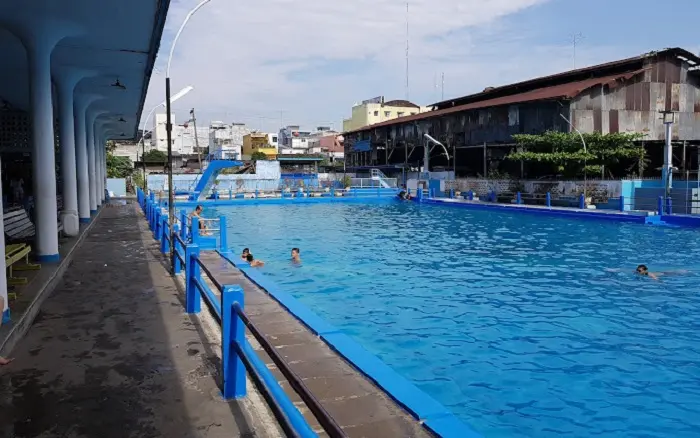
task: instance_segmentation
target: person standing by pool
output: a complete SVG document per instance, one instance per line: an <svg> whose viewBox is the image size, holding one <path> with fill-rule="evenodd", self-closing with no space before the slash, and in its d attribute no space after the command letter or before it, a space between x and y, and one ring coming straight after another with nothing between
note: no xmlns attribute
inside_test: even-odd
<svg viewBox="0 0 700 438"><path fill-rule="evenodd" d="M250 265L252 267L261 267L265 265L265 263L264 262L260 260L256 260L252 254L248 253L246 257L247 261Z"/></svg>
<svg viewBox="0 0 700 438"><path fill-rule="evenodd" d="M300 253L300 249L296 247L291 249L291 259L292 263L296 264L300 264L301 262Z"/></svg>

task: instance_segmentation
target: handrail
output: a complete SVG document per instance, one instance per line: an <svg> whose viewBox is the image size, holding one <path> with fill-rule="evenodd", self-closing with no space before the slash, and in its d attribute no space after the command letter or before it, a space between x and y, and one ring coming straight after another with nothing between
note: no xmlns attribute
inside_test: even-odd
<svg viewBox="0 0 700 438"><path fill-rule="evenodd" d="M245 314L239 304L234 302L233 309L251 333L275 364L317 419L328 435L332 438L342 438L347 436L340 427L309 390L298 375L292 370L282 358L277 351L261 333Z"/></svg>
<svg viewBox="0 0 700 438"><path fill-rule="evenodd" d="M188 227L171 230L167 219L156 207L158 201L139 192L137 196L155 236L161 243L161 252L167 253L173 244L173 273L180 273L179 265L184 266L186 278L185 303L188 314L200 312L202 296L210 306L222 329L222 393L225 399L245 397L245 372L249 375L270 407L285 434L292 437L309 438L318 437L286 394L275 378L245 338L246 328L262 347L298 394L328 435L333 438L345 438L346 434L324 408L244 312L244 294L240 286L221 284L199 256L200 246L195 243L187 243L186 235ZM220 294L219 300L203 280L204 274ZM221 218L221 235L225 235L225 219ZM193 226L198 226L198 218L193 218Z"/></svg>

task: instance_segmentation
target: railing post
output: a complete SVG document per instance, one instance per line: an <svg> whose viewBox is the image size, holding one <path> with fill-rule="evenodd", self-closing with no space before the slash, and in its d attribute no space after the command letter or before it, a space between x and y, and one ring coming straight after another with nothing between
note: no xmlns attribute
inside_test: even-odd
<svg viewBox="0 0 700 438"><path fill-rule="evenodd" d="M672 213L672 199L670 196L666 198L666 213L669 215L673 214Z"/></svg>
<svg viewBox="0 0 700 438"><path fill-rule="evenodd" d="M161 253L165 254L169 252L169 245L168 238L170 238L169 234L169 230L168 217L162 214L161 218L160 233Z"/></svg>
<svg viewBox="0 0 700 438"><path fill-rule="evenodd" d="M547 207L551 207L551 194L552 193L548 192L546 194L546 205Z"/></svg>
<svg viewBox="0 0 700 438"><path fill-rule="evenodd" d="M220 216L220 222L219 226L220 232L220 249L222 250L226 250L227 248L227 228L226 217L224 216Z"/></svg>
<svg viewBox="0 0 700 438"><path fill-rule="evenodd" d="M181 210L180 213L180 219L181 227L179 231L180 232L180 236L185 244L187 241L187 215L185 211L186 210ZM183 250L184 252L184 247Z"/></svg>
<svg viewBox="0 0 700 438"><path fill-rule="evenodd" d="M468 198L471 202L472 201L474 200L474 193L471 189L468 193Z"/></svg>
<svg viewBox="0 0 700 438"><path fill-rule="evenodd" d="M254 193L255 199L258 199L259 195L259 192L257 188L256 188Z"/></svg>
<svg viewBox="0 0 700 438"><path fill-rule="evenodd" d="M173 265L173 271L175 275L180 274L182 269L181 262L177 254L180 254L178 247L177 239L173 236L176 234L180 235L180 227L178 224L174 224L174 230L171 244L173 245L174 256ZM183 250L184 252L184 247Z"/></svg>
<svg viewBox="0 0 700 438"><path fill-rule="evenodd" d="M518 205L522 203L521 193L519 190L516 194L516 204L518 204Z"/></svg>
<svg viewBox="0 0 700 438"><path fill-rule="evenodd" d="M198 279L200 272L199 264L196 262L199 255L199 246L192 244L194 245L187 245L185 249L186 271L186 311L188 314L199 313L201 309L201 297L196 285L196 279Z"/></svg>
<svg viewBox="0 0 700 438"><path fill-rule="evenodd" d="M229 194L229 200L233 199L233 194L232 189L229 188L228 192Z"/></svg>
<svg viewBox="0 0 700 438"><path fill-rule="evenodd" d="M198 245L199 243L200 230L199 227L199 218L195 216L191 217L191 222L190 231L192 239L192 243Z"/></svg>
<svg viewBox="0 0 700 438"><path fill-rule="evenodd" d="M619 198L619 211L625 211L625 198L622 194Z"/></svg>
<svg viewBox="0 0 700 438"><path fill-rule="evenodd" d="M583 194L580 194L579 199L579 209L585 209L585 198Z"/></svg>
<svg viewBox="0 0 700 438"><path fill-rule="evenodd" d="M331 197L335 197L335 189L336 188L332 187L330 193L331 193Z"/></svg>
<svg viewBox="0 0 700 438"><path fill-rule="evenodd" d="M161 212L160 207L158 207L155 213L154 218L154 226L152 232L153 230L154 238L158 241L160 241L160 236L161 238L160 232L161 216Z"/></svg>
<svg viewBox="0 0 700 438"><path fill-rule="evenodd" d="M243 290L240 286L224 285L222 295L222 367L223 384L222 393L224 400L243 398L246 394L246 371L242 361L234 348L234 342L242 347L245 341L245 325L234 308L235 303L242 311L244 307L244 295Z"/></svg>
<svg viewBox="0 0 700 438"><path fill-rule="evenodd" d="M663 196L659 196L658 198L657 205L657 211L659 216L662 216L664 213L664 198Z"/></svg>

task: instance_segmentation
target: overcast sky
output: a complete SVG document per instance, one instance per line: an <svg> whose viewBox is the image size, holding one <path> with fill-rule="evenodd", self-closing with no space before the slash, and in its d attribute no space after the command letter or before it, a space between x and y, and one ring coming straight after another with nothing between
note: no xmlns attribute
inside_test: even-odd
<svg viewBox="0 0 700 438"><path fill-rule="evenodd" d="M177 122L183 123L194 106L200 127L212 120L244 122L254 128L274 132L283 124L299 124L309 129L328 124L340 130L354 103L383 94L387 100L405 98L406 1L398 0L257 0L252 2L213 0L192 17L177 45L171 68L172 94L188 84L196 89L172 106ZM679 46L697 53L700 47L694 28L700 9L699 0L614 0L409 0L409 99L422 106L440 100L442 72L445 98L477 92L488 86L495 86L574 68L573 35L580 34L576 52L577 67L633 56L655 49ZM160 53L147 97L146 110L164 100L164 71L172 39L187 13L200 0L172 0Z"/></svg>

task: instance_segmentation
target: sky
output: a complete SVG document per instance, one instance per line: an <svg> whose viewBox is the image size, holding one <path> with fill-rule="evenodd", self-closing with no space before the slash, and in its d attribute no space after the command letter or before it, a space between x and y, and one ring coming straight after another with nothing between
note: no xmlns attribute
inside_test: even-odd
<svg viewBox="0 0 700 438"><path fill-rule="evenodd" d="M195 108L198 126L206 126L210 121L243 122L253 128L275 133L282 125L297 124L309 129L327 125L341 131L343 118L348 118L353 104L382 94L388 100L408 98L419 106L450 98L482 91L486 87L499 85L633 56L668 47L681 47L699 54L700 39L694 30L700 11L699 0L606 0L408 0L408 14L405 0L258 0L251 2L212 0L191 17L175 48L170 72L172 95L189 84L195 89L172 106L177 124L186 121L190 108ZM165 67L174 36L187 14L200 0L172 0L160 51L149 88L144 114L165 99ZM406 24L407 18L409 47L408 86L406 90ZM574 35L577 41L574 58Z"/></svg>

